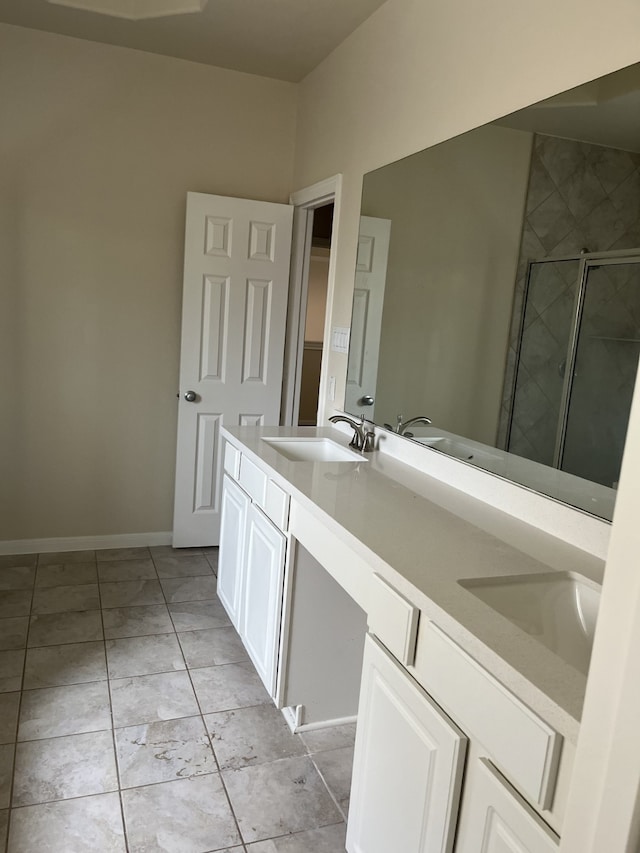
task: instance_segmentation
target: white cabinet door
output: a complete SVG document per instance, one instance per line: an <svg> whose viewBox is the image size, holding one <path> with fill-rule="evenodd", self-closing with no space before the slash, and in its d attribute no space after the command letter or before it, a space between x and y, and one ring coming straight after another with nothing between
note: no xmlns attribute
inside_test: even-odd
<svg viewBox="0 0 640 853"><path fill-rule="evenodd" d="M248 510L244 585L240 633L246 648L269 694L275 697L282 602L286 543L283 535L253 503Z"/></svg>
<svg viewBox="0 0 640 853"><path fill-rule="evenodd" d="M452 848L467 739L422 689L369 634L366 638L355 750L353 778L347 836L347 850L351 853L448 853Z"/></svg>
<svg viewBox="0 0 640 853"><path fill-rule="evenodd" d="M246 531L246 520L251 498L231 479L225 475L223 479L223 486L221 506L221 536L218 568L217 591L233 625L239 630L240 626L240 615Z"/></svg>
<svg viewBox="0 0 640 853"><path fill-rule="evenodd" d="M559 853L559 839L502 777L486 759L480 757L468 768L456 847L456 853Z"/></svg>

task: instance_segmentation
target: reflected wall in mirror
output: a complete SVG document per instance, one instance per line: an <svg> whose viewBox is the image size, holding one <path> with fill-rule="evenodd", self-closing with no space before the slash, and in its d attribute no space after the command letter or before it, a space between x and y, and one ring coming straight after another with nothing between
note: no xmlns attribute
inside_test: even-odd
<svg viewBox="0 0 640 853"><path fill-rule="evenodd" d="M640 65L628 68L377 170L364 177L345 408L456 457L605 518L611 519L640 351ZM433 424L398 425L419 414L430 417Z"/></svg>

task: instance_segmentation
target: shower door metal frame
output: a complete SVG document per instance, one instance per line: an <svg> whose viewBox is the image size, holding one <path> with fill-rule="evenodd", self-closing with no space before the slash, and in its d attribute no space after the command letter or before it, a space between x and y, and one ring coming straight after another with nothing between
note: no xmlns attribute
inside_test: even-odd
<svg viewBox="0 0 640 853"><path fill-rule="evenodd" d="M566 439L570 403L575 375L575 369L589 270L607 266L611 266L632 263L640 263L640 253L637 249L620 252L590 253L579 256L581 261L579 272L579 286L577 291L565 370L563 389L560 406L560 420L558 426L553 463L553 468L560 469L563 461Z"/></svg>
<svg viewBox="0 0 640 853"><path fill-rule="evenodd" d="M589 268L601 266L628 263L640 263L640 248L624 250L574 254L528 260L520 321L512 390L509 411L508 427L505 440L505 449L508 449L511 439L517 382L520 363L526 309L529 292L532 268L535 264L556 263L567 261L580 261L576 279L579 284L574 302L573 317L565 365L564 381L560 404L560 419L557 432L552 467L560 470L565 446L569 409L581 323Z"/></svg>

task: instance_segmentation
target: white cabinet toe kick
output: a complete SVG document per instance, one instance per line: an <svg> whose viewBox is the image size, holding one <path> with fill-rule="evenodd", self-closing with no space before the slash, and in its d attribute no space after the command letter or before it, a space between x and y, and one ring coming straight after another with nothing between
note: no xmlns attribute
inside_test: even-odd
<svg viewBox="0 0 640 853"><path fill-rule="evenodd" d="M412 593L406 579L395 577L393 566L383 563L365 540L355 547L352 533L341 530L339 498L333 514L313 503L283 465L269 464L232 432L226 432L218 594L270 697L295 730L341 724L358 719L347 838L348 853L478 853L495 849L525 853L557 851L575 746L451 637ZM307 479L344 477L345 464L305 463ZM345 483L344 501L350 499Z"/></svg>

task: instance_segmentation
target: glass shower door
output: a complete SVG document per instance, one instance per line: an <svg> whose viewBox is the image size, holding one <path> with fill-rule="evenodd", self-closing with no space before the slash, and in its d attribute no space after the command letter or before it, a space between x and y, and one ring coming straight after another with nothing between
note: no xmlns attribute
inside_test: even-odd
<svg viewBox="0 0 640 853"><path fill-rule="evenodd" d="M565 471L609 487L617 487L640 351L640 257L587 261L575 324L573 374L565 389L565 417L560 426L556 465Z"/></svg>
<svg viewBox="0 0 640 853"><path fill-rule="evenodd" d="M511 409L509 435L506 448L509 452L550 466L554 464L563 394L566 361L574 323L576 295L580 278L580 259L548 260L530 263L524 298L524 309L519 339L518 362Z"/></svg>

